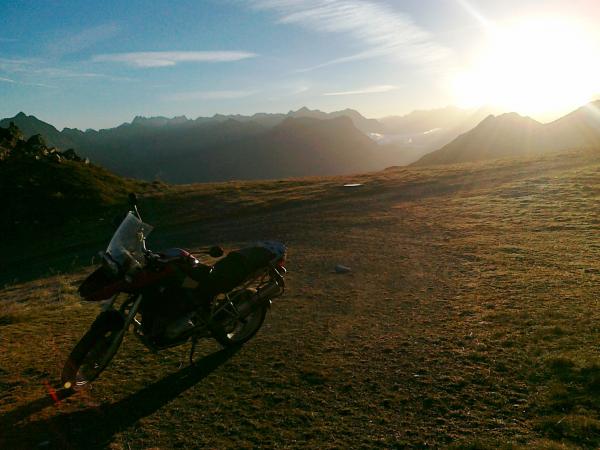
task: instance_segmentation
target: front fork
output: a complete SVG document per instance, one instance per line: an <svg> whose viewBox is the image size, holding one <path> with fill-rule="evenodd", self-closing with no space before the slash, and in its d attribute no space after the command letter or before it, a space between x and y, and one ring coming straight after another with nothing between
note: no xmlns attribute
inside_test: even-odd
<svg viewBox="0 0 600 450"><path fill-rule="evenodd" d="M112 309L113 306L119 294L118 293L114 295L109 299L105 301L101 302L101 311L104 312L108 311L108 310Z"/></svg>
<svg viewBox="0 0 600 450"><path fill-rule="evenodd" d="M108 360L115 354L121 344L125 333L134 320L142 300L142 295L138 294L133 301L129 300L124 302L120 309L120 313L124 316L127 309L128 304L132 303L125 318L123 326L117 333L111 343L107 352L106 353ZM105 312L112 309L118 295L115 295L102 306L102 311Z"/></svg>

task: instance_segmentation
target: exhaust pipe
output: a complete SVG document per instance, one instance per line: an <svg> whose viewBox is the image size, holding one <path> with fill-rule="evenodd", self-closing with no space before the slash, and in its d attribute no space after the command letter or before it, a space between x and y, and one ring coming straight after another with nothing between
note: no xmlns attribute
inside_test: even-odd
<svg viewBox="0 0 600 450"><path fill-rule="evenodd" d="M272 283L260 290L249 299L238 306L239 319L243 319L270 302L271 298L280 295L283 290L277 283Z"/></svg>

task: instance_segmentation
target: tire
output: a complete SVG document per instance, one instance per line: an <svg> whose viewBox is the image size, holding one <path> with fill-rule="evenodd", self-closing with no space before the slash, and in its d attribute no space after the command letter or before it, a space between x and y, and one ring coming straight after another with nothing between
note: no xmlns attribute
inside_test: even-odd
<svg viewBox="0 0 600 450"><path fill-rule="evenodd" d="M108 365L116 353L123 338L122 330L124 325L124 321L119 311L111 310L100 314L90 328L73 349L64 366L61 376L62 385L65 389L78 390L85 387L97 378Z"/></svg>
<svg viewBox="0 0 600 450"><path fill-rule="evenodd" d="M266 317L268 306L265 305L258 308L242 320L236 321L221 332L214 334L214 338L225 348L230 348L240 346L252 339L262 326L263 323Z"/></svg>

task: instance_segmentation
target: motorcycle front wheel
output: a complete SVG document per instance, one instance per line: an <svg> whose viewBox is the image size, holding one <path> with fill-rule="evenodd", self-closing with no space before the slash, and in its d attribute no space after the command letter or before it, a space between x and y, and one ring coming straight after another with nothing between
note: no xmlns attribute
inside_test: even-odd
<svg viewBox="0 0 600 450"><path fill-rule="evenodd" d="M113 310L101 314L90 328L73 349L64 366L61 376L62 385L66 389L78 390L84 387L97 378L108 365L116 353L123 338L123 318L117 311Z"/></svg>
<svg viewBox="0 0 600 450"><path fill-rule="evenodd" d="M228 348L242 345L251 339L260 329L266 317L268 307L266 305L256 309L243 319L234 321L225 328L223 333L219 333L214 336L217 341L223 346Z"/></svg>

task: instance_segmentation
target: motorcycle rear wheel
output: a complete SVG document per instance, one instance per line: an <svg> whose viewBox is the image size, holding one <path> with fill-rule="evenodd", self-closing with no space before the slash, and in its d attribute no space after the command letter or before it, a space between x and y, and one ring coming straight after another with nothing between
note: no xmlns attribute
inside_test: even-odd
<svg viewBox="0 0 600 450"><path fill-rule="evenodd" d="M78 390L83 388L96 379L108 365L116 353L123 338L121 331L123 326L121 317L110 317L118 314L118 311L112 311L100 316L73 349L64 366L61 376L62 386L67 389Z"/></svg>
<svg viewBox="0 0 600 450"><path fill-rule="evenodd" d="M255 336L261 327L266 317L268 307L266 305L256 309L242 320L237 320L231 324L221 333L214 335L215 339L224 347L229 348L243 345L245 343Z"/></svg>

